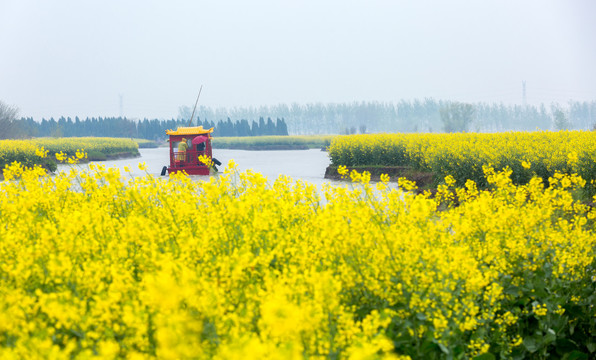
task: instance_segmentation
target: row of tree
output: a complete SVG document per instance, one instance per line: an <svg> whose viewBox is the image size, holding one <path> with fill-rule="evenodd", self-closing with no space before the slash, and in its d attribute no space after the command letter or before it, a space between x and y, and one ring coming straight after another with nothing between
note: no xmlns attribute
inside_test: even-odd
<svg viewBox="0 0 596 360"><path fill-rule="evenodd" d="M188 126L189 120L179 119L160 120L156 119L137 121L121 117L89 118L82 120L77 117L73 119L61 117L57 120L53 118L43 119L39 122L30 117L26 118L16 119L13 112L11 120L0 121L0 138L25 138L45 136L60 137L82 137L87 136L110 137L121 137L140 138L154 140L162 140L167 137L166 130L170 129L174 130L179 127ZM287 126L284 119L277 118L275 122L270 118L265 119L261 117L258 121L250 123L246 120L242 120L234 122L229 118L225 121L221 120L216 123L198 120L193 122L192 126L202 126L206 128L214 128L213 136L243 136L288 135ZM6 126L2 126L3 122Z"/></svg>
<svg viewBox="0 0 596 360"><path fill-rule="evenodd" d="M221 108L211 108L203 106L197 109L200 117L209 118L255 119L264 116L286 119L289 134L336 134L357 132L358 128L371 132L420 132L469 131L488 132L509 131L513 130L522 131L568 129L591 129L596 123L596 101L586 102L570 101L563 105L555 103L548 105L531 106L479 103L467 104L470 111L470 119L464 128L449 128L452 124L444 122L452 106L459 107L462 103L430 99L409 101L403 100L396 103L374 102L290 104L281 104L273 106ZM179 110L179 118L188 119L192 108L183 105Z"/></svg>
<svg viewBox="0 0 596 360"><path fill-rule="evenodd" d="M492 132L516 130L520 131L574 129L592 129L596 123L596 101L586 102L569 101L565 106L555 103L549 105L529 106L479 103L472 104L427 99L410 101L403 100L397 103L363 102L331 104L315 103L302 105L298 104L255 107L211 108L202 106L198 110L198 118L194 123L208 128L215 127L214 136L245 136L307 134L331 134L375 132L452 132L465 131ZM41 136L54 136L58 137L85 136L134 137L157 140L165 138L165 130L188 125L191 114L189 107L181 106L177 119L162 120L154 119L133 120L121 117L87 118L83 120L76 118L43 119L39 122L31 118L16 119L17 108L7 106L0 101L0 138L17 138ZM226 119L215 122L206 119Z"/></svg>

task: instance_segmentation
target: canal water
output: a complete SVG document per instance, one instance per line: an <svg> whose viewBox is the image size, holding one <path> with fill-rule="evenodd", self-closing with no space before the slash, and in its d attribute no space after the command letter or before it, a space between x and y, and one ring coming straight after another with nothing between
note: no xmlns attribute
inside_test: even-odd
<svg viewBox="0 0 596 360"><path fill-rule="evenodd" d="M269 181L274 181L278 176L283 174L296 180L300 179L318 185L325 183L346 183L328 180L324 178L326 168L331 163L327 153L318 149L300 150L266 151L256 151L221 149L214 149L213 156L223 164L217 168L222 172L229 160L234 160L241 172L250 169L267 177ZM121 169L122 174L127 175L124 171L125 167L129 168L132 176L145 176L144 172L138 169L138 164L142 162L146 164L148 173L155 176L160 176L163 167L169 164L169 155L168 148L157 148L153 149L138 149L142 157L96 162L107 167L116 167ZM59 165L59 170L67 170L69 165ZM192 176L198 180L209 178L205 176ZM88 165L76 165L84 168Z"/></svg>

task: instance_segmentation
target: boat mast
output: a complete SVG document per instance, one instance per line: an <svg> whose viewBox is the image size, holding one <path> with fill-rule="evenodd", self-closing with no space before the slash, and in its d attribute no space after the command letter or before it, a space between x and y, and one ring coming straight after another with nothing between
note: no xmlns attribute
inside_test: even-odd
<svg viewBox="0 0 596 360"><path fill-rule="evenodd" d="M195 104L191 117L189 121L189 123L188 127L190 127L191 126L194 115L198 102L202 89L203 85L201 85L197 98Z"/></svg>

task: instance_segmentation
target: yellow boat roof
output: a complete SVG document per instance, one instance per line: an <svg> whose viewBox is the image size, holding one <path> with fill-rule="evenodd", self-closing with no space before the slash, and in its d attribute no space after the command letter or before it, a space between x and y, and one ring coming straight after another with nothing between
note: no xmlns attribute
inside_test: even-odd
<svg viewBox="0 0 596 360"><path fill-rule="evenodd" d="M196 126L198 127L178 127L176 131L170 130L171 129L166 130L166 134L169 135L195 135L208 134L213 132L213 127L209 129L205 129L201 126Z"/></svg>

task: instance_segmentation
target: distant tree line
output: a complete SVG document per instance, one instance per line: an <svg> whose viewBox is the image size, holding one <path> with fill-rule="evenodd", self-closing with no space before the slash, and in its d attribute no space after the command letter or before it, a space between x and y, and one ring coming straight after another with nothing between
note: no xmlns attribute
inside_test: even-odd
<svg viewBox="0 0 596 360"><path fill-rule="evenodd" d="M265 121L263 117L259 117L258 122L253 120L250 124L246 118L233 123L228 116L227 121L220 121L215 125L203 125L203 127L214 127L214 136L234 136L238 137L255 136L265 136L269 135L288 136L288 129L284 118L277 118L275 122L269 117Z"/></svg>
<svg viewBox="0 0 596 360"><path fill-rule="evenodd" d="M213 108L202 106L197 109L198 118L193 121L193 125L201 125L206 128L214 127L214 136L243 136L321 134L342 134L388 132L452 132L467 131L484 132L577 129L593 129L596 122L596 101L586 102L570 101L564 105L553 103L549 105L530 106L478 103L469 104L431 99L409 101L403 100L396 103L372 102L295 104L255 107ZM188 125L192 108L180 106L178 118L169 120L151 119L136 120L118 117L74 119L61 117L57 120L52 118L39 121L29 118L16 119L17 109L6 105L0 101L0 138L20 138L40 136L70 137L81 136L133 137L154 140L164 139L166 130ZM206 119L227 119L215 122Z"/></svg>
<svg viewBox="0 0 596 360"><path fill-rule="evenodd" d="M71 118L60 117L57 121L53 118L48 119L44 118L39 122L30 117L18 119L14 119L15 112L11 114L13 120L9 122L11 131L4 131L5 138L20 138L50 136L55 137L82 137L86 136L109 137L121 137L140 138L152 140L161 140L167 137L165 131L169 129L174 130L178 127L189 126L189 119L171 119L167 120L145 119L138 121L121 117L110 117L86 118L82 121L79 117ZM216 123L197 119L193 121L192 126L202 126L206 128L214 128L213 136L240 136L289 135L284 118L274 121L270 118L265 119L261 117L258 121L250 123L246 120L233 121L228 117L226 121L221 120Z"/></svg>
<svg viewBox="0 0 596 360"><path fill-rule="evenodd" d="M272 106L221 108L198 107L197 112L201 118L223 118L256 119L260 117L284 118L287 123L288 133L293 135L308 134L337 134L367 132L438 132L471 131L483 132L551 130L566 129L591 129L596 123L596 101L587 102L569 101L566 105L556 104L532 106L479 103L464 104L456 102L429 99L411 101L403 100L396 103L377 102L286 104ZM179 110L179 117L189 118L192 109L183 105ZM467 117L464 121L452 116L455 111ZM465 104L465 109L459 109Z"/></svg>

